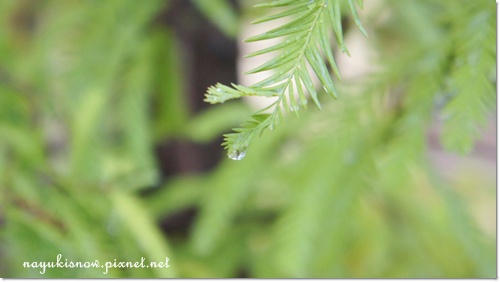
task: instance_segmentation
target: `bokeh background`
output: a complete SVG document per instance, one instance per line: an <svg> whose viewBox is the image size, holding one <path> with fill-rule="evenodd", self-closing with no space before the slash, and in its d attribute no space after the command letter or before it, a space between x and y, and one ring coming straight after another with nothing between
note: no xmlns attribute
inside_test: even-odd
<svg viewBox="0 0 500 282"><path fill-rule="evenodd" d="M269 100L238 100L215 106L202 102L207 87L216 83L252 83L251 78L239 74L257 62L240 58L252 48L263 47L241 42L250 35L270 29L265 25L250 26L249 22L271 11L251 8L257 1L191 0L150 1L120 0L1 0L0 11L0 277L80 278L101 277L142 278L169 277L223 278L230 277L283 278L496 278L496 7L494 1L367 0L360 14L370 38L362 37L346 7L343 16L344 33L351 56L335 51L344 80L337 83L341 90L337 101L323 95L321 112L312 104L298 116L288 115L280 127L256 140L242 161L231 161L220 145L223 133L228 133ZM143 269L137 268L112 269L105 276L102 269L65 268L49 269L42 275L40 269L24 268L23 262L52 262L59 253L69 261L163 261L169 256L170 268Z"/></svg>

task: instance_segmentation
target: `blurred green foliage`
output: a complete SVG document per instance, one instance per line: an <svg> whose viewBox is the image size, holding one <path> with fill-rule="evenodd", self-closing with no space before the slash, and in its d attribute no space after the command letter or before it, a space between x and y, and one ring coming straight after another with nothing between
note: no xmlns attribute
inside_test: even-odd
<svg viewBox="0 0 500 282"><path fill-rule="evenodd" d="M323 111L311 108L297 117L289 116L281 127L258 138L245 159L238 162L225 159L211 172L175 176L151 193L140 193L142 188L157 184L160 174L153 148L161 141L179 138L202 144L210 142L248 116L250 109L242 102L228 103L190 116L184 92L191 79L183 75L182 49L169 27L152 24L160 12L168 9L171 1L147 0L139 5L134 0L84 1L45 0L41 1L0 0L0 164L1 215L0 277L58 277L73 278L106 277L146 278L161 277L303 277L492 278L496 276L496 238L479 227L473 215L471 194L494 203L494 181L470 182L464 187L448 180L429 161L426 133L436 116L443 116L443 145L458 152L470 152L479 131L495 106L495 5L493 1L445 0L441 1L387 0L382 3L388 17L378 21L369 17L363 22L380 56L381 71L366 80L343 84L338 101L322 101ZM143 256L148 261L163 261L169 256L170 268L115 268L105 275L102 269L68 268L49 269L42 275L39 269L23 268L23 262L54 262L58 254L71 261L138 261ZM214 1L214 7L194 0L201 11L228 35L236 35L239 18L225 1ZM162 219L193 206L199 211L187 236L165 235L157 225Z"/></svg>

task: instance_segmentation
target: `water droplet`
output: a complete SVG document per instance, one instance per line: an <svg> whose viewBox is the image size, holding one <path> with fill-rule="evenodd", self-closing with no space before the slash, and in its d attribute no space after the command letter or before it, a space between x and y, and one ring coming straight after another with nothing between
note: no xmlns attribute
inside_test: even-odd
<svg viewBox="0 0 500 282"><path fill-rule="evenodd" d="M350 150L346 152L345 152L343 157L344 161L345 164L350 165L354 164L356 162L357 158L354 152Z"/></svg>
<svg viewBox="0 0 500 282"><path fill-rule="evenodd" d="M468 64L474 66L476 66L478 63L480 58L480 54L479 52L475 52L471 54L468 57Z"/></svg>
<svg viewBox="0 0 500 282"><path fill-rule="evenodd" d="M328 2L324 0L310 0L307 5L308 9L312 9L318 7L327 7L327 4Z"/></svg>
<svg viewBox="0 0 500 282"><path fill-rule="evenodd" d="M312 8L316 7L316 5L315 0L310 0L307 5L308 9L314 9Z"/></svg>
<svg viewBox="0 0 500 282"><path fill-rule="evenodd" d="M216 91L220 93L221 91L222 93L222 89L221 88L217 88L217 90Z"/></svg>
<svg viewBox="0 0 500 282"><path fill-rule="evenodd" d="M246 148L241 148L243 149L237 149L233 150L228 153L228 157L233 160L242 160L246 155Z"/></svg>

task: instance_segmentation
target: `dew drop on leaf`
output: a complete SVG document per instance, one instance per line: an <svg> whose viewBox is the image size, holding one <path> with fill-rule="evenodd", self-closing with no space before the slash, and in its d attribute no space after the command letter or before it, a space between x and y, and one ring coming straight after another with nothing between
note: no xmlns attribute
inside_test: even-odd
<svg viewBox="0 0 500 282"><path fill-rule="evenodd" d="M241 160L245 157L246 153L246 148L242 148L244 149L237 149L233 150L228 153L228 157L233 160Z"/></svg>
<svg viewBox="0 0 500 282"><path fill-rule="evenodd" d="M313 9L316 5L315 0L310 0L307 5L308 9Z"/></svg>
<svg viewBox="0 0 500 282"><path fill-rule="evenodd" d="M327 7L327 1L323 0L310 0L307 5L308 9L313 9L317 7Z"/></svg>

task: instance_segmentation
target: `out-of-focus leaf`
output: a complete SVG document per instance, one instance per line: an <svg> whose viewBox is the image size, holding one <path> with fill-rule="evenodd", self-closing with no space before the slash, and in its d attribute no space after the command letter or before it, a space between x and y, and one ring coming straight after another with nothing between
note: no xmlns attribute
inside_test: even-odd
<svg viewBox="0 0 500 282"><path fill-rule="evenodd" d="M239 24L239 19L234 8L230 4L228 0L213 0L209 1L203 0L191 0L205 16L223 32L227 36L233 38L236 36L238 30Z"/></svg>

